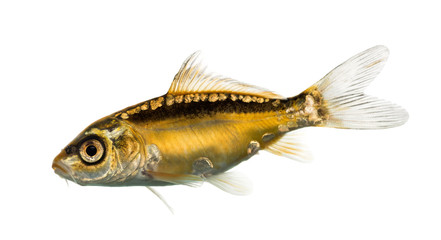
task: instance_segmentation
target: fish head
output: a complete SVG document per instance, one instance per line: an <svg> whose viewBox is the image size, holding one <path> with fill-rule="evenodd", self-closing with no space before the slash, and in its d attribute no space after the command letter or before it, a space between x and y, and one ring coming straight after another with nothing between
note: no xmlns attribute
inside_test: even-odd
<svg viewBox="0 0 441 240"><path fill-rule="evenodd" d="M57 175L82 185L101 185L101 186L122 184L131 177L135 175L144 164L145 160L144 147L142 140L136 132L131 128L129 124L117 119L109 117L105 117L92 124L84 130L54 158L52 167Z"/></svg>

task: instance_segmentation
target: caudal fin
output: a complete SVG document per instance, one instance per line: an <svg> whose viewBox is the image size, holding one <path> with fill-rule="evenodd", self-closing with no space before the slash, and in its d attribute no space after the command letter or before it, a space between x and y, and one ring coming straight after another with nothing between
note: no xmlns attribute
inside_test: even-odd
<svg viewBox="0 0 441 240"><path fill-rule="evenodd" d="M334 69L314 85L322 95L329 113L329 117L324 126L338 128L363 129L381 129L399 126L405 123L408 118L408 114L404 109L399 106L383 100L370 96L364 94L364 90L382 69L388 57L389 53L388 49L384 46L375 46L354 56Z"/></svg>

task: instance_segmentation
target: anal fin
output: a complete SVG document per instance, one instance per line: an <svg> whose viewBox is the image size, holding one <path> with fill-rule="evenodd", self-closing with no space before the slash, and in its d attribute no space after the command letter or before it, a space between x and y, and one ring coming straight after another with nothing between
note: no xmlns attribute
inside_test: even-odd
<svg viewBox="0 0 441 240"><path fill-rule="evenodd" d="M264 149L265 150L272 153L277 155L286 157L295 160L303 162L308 162L312 160L312 155L308 149L303 143L303 135L302 130L297 130L292 132L287 133L281 138Z"/></svg>

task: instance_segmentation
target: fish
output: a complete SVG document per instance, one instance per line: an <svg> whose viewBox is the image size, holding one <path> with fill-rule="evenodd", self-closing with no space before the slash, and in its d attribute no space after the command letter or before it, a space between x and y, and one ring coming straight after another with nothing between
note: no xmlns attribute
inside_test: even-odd
<svg viewBox="0 0 441 240"><path fill-rule="evenodd" d="M389 55L389 50L384 46L379 45L366 50L354 56L338 66L313 85L296 96L285 97L263 88L240 82L231 78L207 72L201 60L200 53L196 52L185 60L166 94L137 104L111 114L96 121L86 128L53 159L52 167L56 174L63 178L84 186L142 186L151 187L175 185L200 186L203 182L208 182L222 190L235 195L244 195L249 193L249 182L244 176L229 170L252 157L262 150L278 155L305 162L310 155L303 144L298 130L309 127L325 127L345 129L385 129L403 125L408 119L408 113L398 105L365 94L364 90L381 71Z"/></svg>

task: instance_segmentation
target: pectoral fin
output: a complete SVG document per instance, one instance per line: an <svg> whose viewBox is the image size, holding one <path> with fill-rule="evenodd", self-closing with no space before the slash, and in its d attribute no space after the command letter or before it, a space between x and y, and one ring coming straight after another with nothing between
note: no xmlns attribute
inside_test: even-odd
<svg viewBox="0 0 441 240"><path fill-rule="evenodd" d="M157 172L147 171L147 174L151 176L153 179L178 185L184 185L194 187L198 187L202 185L204 181L201 177L195 175L187 174L181 174L163 173Z"/></svg>
<svg viewBox="0 0 441 240"><path fill-rule="evenodd" d="M148 189L157 197L162 201L165 206L166 204L166 206L172 214L174 214L174 210L173 209L167 202L163 197L161 194L160 194L155 190L151 187L147 186L146 185L147 189Z"/></svg>

